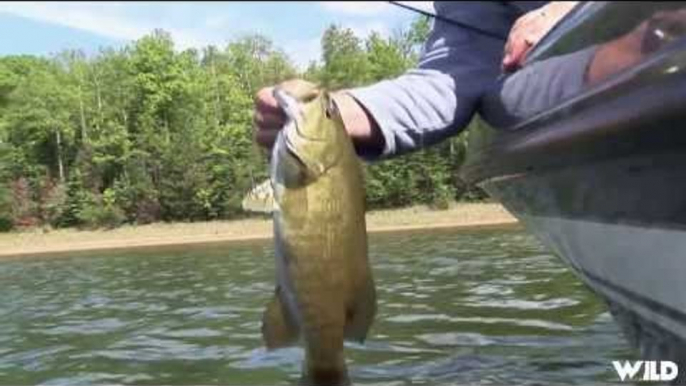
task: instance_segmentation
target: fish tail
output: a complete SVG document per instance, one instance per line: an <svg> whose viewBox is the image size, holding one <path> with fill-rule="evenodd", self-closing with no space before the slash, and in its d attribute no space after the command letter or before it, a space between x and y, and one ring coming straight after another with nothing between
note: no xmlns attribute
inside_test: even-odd
<svg viewBox="0 0 686 386"><path fill-rule="evenodd" d="M347 367L341 354L341 360L331 364L324 364L320 361L312 362L308 361L303 369L303 373L300 384L308 386L346 386L351 385L350 379L348 373Z"/></svg>
<svg viewBox="0 0 686 386"><path fill-rule="evenodd" d="M326 386L349 385L350 382L344 354L343 333L342 324L338 326L334 324L324 324L317 327L310 326L309 333L306 340L305 351L305 360L303 370L302 384L316 386Z"/></svg>

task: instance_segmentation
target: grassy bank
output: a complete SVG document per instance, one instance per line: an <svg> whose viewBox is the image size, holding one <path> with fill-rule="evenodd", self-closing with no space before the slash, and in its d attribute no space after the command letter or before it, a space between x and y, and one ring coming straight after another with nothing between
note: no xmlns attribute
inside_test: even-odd
<svg viewBox="0 0 686 386"><path fill-rule="evenodd" d="M226 241L242 241L272 238L272 224L270 219L246 219L244 220L204 222L196 223L160 223L137 226L126 226L112 230L82 231L71 229L52 230L48 232L38 229L4 234L0 234L0 256L4 257L77 251L140 247L163 246ZM456 203L446 210L433 210L420 206L402 209L371 212L367 214L367 227L369 232L384 232L415 229L471 227L487 225L515 224L516 220L498 204L474 203Z"/></svg>

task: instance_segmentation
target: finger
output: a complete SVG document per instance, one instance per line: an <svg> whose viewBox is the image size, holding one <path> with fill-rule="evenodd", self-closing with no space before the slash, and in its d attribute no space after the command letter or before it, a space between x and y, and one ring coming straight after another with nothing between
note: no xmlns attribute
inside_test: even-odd
<svg viewBox="0 0 686 386"><path fill-rule="evenodd" d="M254 138L257 143L262 146L266 148L271 148L276 140L279 130L256 130L254 133Z"/></svg>
<svg viewBox="0 0 686 386"><path fill-rule="evenodd" d="M510 34L507 41L505 46L503 55L502 64L503 69L507 66L511 64L512 60L512 48L518 38L515 34Z"/></svg>
<svg viewBox="0 0 686 386"><path fill-rule="evenodd" d="M526 30L526 25L521 24L521 28L516 27L518 26L513 27L509 34L508 39L505 46L503 64L512 62L514 57L518 56L520 47L524 38Z"/></svg>
<svg viewBox="0 0 686 386"><path fill-rule="evenodd" d="M503 53L504 58L508 57L511 51L512 40L511 36L507 41L505 45Z"/></svg>
<svg viewBox="0 0 686 386"><path fill-rule="evenodd" d="M267 87L258 91L255 97L255 109L263 114L280 115L285 116L284 112L273 95L274 87Z"/></svg>
<svg viewBox="0 0 686 386"><path fill-rule="evenodd" d="M513 64L521 49L521 45L522 45L520 37L514 37L510 41L505 53L503 60L503 66L509 66Z"/></svg>
<svg viewBox="0 0 686 386"><path fill-rule="evenodd" d="M502 66L504 70L511 71L517 69L520 65L523 57L526 53L526 51L531 47L527 44L525 39L518 39L514 40L510 50L505 56L503 60Z"/></svg>
<svg viewBox="0 0 686 386"><path fill-rule="evenodd" d="M271 112L256 111L253 118L253 123L256 129L262 130L271 129L280 129L285 123L286 118L283 112L279 111L278 110L276 114Z"/></svg>
<svg viewBox="0 0 686 386"><path fill-rule="evenodd" d="M520 66L527 56L531 49L545 33L556 21L550 18L549 10L551 6L544 6L542 8L529 12L517 19L510 30L502 65L502 69L515 69Z"/></svg>

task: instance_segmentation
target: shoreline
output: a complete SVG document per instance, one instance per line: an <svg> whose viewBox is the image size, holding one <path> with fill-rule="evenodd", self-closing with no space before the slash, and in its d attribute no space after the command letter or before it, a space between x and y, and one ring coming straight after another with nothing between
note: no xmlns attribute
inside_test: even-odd
<svg viewBox="0 0 686 386"><path fill-rule="evenodd" d="M125 226L111 230L81 231L73 229L54 230L46 233L38 229L9 233L0 235L0 259L8 259L32 256L59 256L92 251L134 250L227 243L261 242L272 239L272 219L251 219L189 223L159 223L137 226ZM472 229L515 227L519 226L518 221L500 205L492 203L456 203L446 210L434 210L421 206L400 209L373 211L366 214L367 230L370 235L397 232L408 232L425 230Z"/></svg>

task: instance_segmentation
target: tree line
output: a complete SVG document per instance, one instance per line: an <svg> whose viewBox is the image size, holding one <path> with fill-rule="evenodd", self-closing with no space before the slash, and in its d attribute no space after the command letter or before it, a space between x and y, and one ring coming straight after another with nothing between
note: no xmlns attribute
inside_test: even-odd
<svg viewBox="0 0 686 386"><path fill-rule="evenodd" d="M160 29L122 48L104 48L90 57L79 51L65 51L49 57L22 55L0 57L0 231L27 226L71 227L114 227L125 223L142 224L158 221L197 221L246 217L240 206L244 193L267 176L267 154L252 142L252 99L259 88L299 76L331 89L360 86L399 75L416 64L419 50L429 31L428 19L421 18L387 38L374 33L363 40L347 28L331 25L321 38L322 58L300 73L289 57L264 36L250 35L233 40L221 49L215 46L177 51L170 35ZM368 208L389 208L421 203L443 208L452 200L484 198L483 191L463 185L455 173L464 159L465 143L460 136L438 145L398 159L365 165Z"/></svg>

